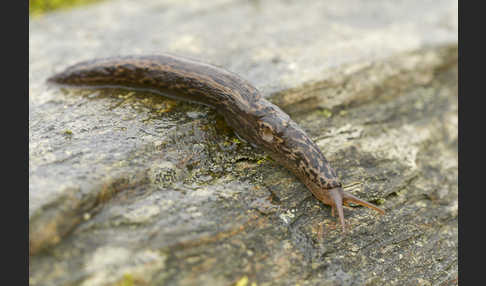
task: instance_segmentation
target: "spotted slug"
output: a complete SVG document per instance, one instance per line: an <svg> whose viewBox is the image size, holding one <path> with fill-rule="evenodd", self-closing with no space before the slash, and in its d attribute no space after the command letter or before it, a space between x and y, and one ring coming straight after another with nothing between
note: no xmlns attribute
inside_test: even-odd
<svg viewBox="0 0 486 286"><path fill-rule="evenodd" d="M134 88L146 90L172 98L194 102L212 107L218 111L239 137L267 152L274 160L288 169L300 179L318 200L332 207L332 217L337 209L342 229L346 230L342 205L349 206L349 202L370 208L383 214L384 210L368 202L362 200L344 191L341 183L335 172L318 147L303 130L284 112L279 107L264 99L256 88L235 74L215 66L190 59L172 55L165 55L116 57L80 62L49 78L48 82L66 85L104 87Z"/></svg>

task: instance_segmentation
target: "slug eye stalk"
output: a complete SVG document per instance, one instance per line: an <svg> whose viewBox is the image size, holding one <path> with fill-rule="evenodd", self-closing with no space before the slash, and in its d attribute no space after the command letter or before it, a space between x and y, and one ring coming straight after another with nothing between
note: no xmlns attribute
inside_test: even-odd
<svg viewBox="0 0 486 286"><path fill-rule="evenodd" d="M332 205L332 217L335 213L335 209L337 209L338 214L340 222L342 226L343 232L346 232L346 227L344 219L343 210L343 205L349 206L349 202L357 204L374 210L380 212L378 213L384 214L385 212L384 210L371 203L367 202L356 197L342 190L342 188L334 188L328 191L332 199L333 204Z"/></svg>

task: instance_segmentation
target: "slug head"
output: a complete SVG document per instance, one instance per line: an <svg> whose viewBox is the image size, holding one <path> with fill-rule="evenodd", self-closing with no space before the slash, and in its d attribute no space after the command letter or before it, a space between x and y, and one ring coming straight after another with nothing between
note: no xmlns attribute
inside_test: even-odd
<svg viewBox="0 0 486 286"><path fill-rule="evenodd" d="M284 124L277 118L269 116L264 116L265 121L258 121L258 128L256 129L259 133L260 141L264 141L262 145L264 145L274 153L277 153L276 160L289 167L306 185L317 198L324 203L331 206L333 217L336 210L344 232L346 229L343 211L343 205L349 207L349 203L357 204L375 210L384 215L384 210L373 204L360 199L348 193L343 190L337 176L317 146L309 138L293 121L289 121Z"/></svg>
<svg viewBox="0 0 486 286"><path fill-rule="evenodd" d="M352 203L364 206L375 210L383 214L384 212L381 208L360 199L344 191L336 174L318 147L301 128L276 106L266 101L259 101L256 106L252 106L251 112L242 108L237 112L225 115L227 121L242 138L270 153L275 160L285 166L295 174L321 202L331 206L333 217L336 210L344 232L345 224L343 210L343 205L347 206Z"/></svg>
<svg viewBox="0 0 486 286"><path fill-rule="evenodd" d="M275 158L279 162L286 159L295 161L299 157L303 157L296 154L294 151L298 151L302 153L307 149L308 140L312 143L308 138L304 131L284 112L280 108L265 100L255 100L250 103L240 104L234 104L228 107L223 113L227 122L241 138L255 146L257 146L279 158Z"/></svg>
<svg viewBox="0 0 486 286"><path fill-rule="evenodd" d="M327 190L326 191L329 195L323 198L319 197L318 198L325 203L331 205L332 209L332 213L333 217L336 209L338 213L339 219L342 226L343 231L346 231L346 229L343 212L343 205L348 206L350 202L356 204L361 205L379 212L384 215L385 211L375 205L360 199L346 192L340 188L335 188Z"/></svg>

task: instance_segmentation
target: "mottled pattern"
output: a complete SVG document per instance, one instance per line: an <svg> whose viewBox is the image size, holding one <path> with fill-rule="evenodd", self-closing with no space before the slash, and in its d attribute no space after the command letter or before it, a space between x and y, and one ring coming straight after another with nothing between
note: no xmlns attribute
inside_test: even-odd
<svg viewBox="0 0 486 286"><path fill-rule="evenodd" d="M253 145L261 148L271 155L275 160L293 172L320 201L331 206L333 215L336 208L343 228L345 227L342 206L351 202L371 208L383 213L381 209L367 202L361 200L342 190L342 186L335 172L317 146L301 128L281 109L263 98L256 88L235 74L211 65L171 55L159 55L155 56L134 56L118 57L81 62L50 78L49 81L54 83L83 86L112 87L125 87L149 90L172 98L185 100L211 106L223 115L228 123L239 136Z"/></svg>

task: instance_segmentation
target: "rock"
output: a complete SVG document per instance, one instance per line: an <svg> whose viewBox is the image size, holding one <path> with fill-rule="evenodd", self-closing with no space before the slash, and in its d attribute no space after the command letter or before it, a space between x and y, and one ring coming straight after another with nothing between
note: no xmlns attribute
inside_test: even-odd
<svg viewBox="0 0 486 286"><path fill-rule="evenodd" d="M454 285L457 281L458 212L457 149L457 2L441 0L432 2L346 1L191 1L119 0L52 13L30 20L29 65L29 195L30 285L38 285L316 285ZM380 205L387 211L384 216L360 207L344 210L351 230L344 235L328 207L317 201L297 178L245 142L239 140L214 110L198 105L179 102L143 92L49 87L44 79L80 60L123 54L145 54L170 52L216 64L241 75L261 90L264 96L284 109L313 138L334 167L349 192Z"/></svg>

